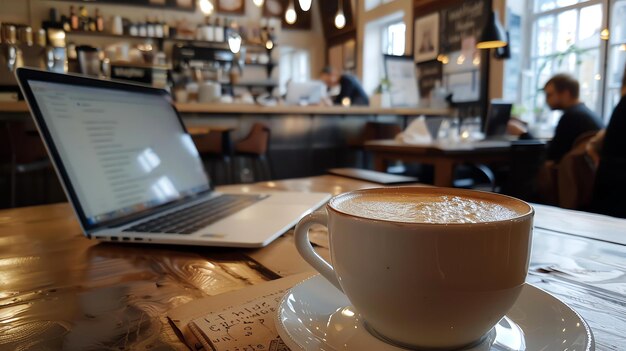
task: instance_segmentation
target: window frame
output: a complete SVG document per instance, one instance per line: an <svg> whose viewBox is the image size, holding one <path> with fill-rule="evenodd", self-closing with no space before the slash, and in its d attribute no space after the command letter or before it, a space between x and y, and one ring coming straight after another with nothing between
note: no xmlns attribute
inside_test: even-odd
<svg viewBox="0 0 626 351"><path fill-rule="evenodd" d="M406 43L407 25L402 18L394 20L385 23L381 25L381 53L384 55L403 56L406 52ZM404 37L402 38L403 48L403 53L399 55L394 54L387 51L389 47L389 28L394 25L398 25L399 24L403 24L405 29L404 32Z"/></svg>
<svg viewBox="0 0 626 351"><path fill-rule="evenodd" d="M541 18L550 16L555 19L559 14L573 10L577 10L577 15L578 27L575 35L576 41L578 41L581 17L581 9L600 4L602 7L602 14L601 29L610 28L610 10L618 0L594 0L580 1L574 4L543 11L535 11L535 0L527 0L522 27L523 33L531 33L523 36L522 50L525 54L522 57L522 62L523 71L530 71L533 75L538 73L532 70L534 62L546 57L545 55L536 55L533 43L537 42L535 27L537 21ZM598 50L598 73L601 77L601 82L598 86L597 99L595 106L589 106L605 119L609 118L606 116L608 83L606 76L608 72L608 60L610 40L604 40L600 38L599 46L582 49L586 51ZM517 100L524 103L525 89L521 89L518 93ZM557 40L553 40L553 47L551 51L556 52L556 45ZM526 84L526 77L521 77L522 84ZM535 98L538 96L530 94Z"/></svg>

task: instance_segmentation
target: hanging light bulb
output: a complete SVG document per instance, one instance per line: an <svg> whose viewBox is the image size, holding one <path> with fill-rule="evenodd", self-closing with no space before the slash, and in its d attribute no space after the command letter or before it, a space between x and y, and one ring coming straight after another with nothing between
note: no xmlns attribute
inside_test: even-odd
<svg viewBox="0 0 626 351"><path fill-rule="evenodd" d="M228 41L229 49L230 49L232 53L236 54L240 52L241 47L242 39L239 33L233 32L229 35Z"/></svg>
<svg viewBox="0 0 626 351"><path fill-rule="evenodd" d="M602 40L609 40L610 36L610 32L609 29L605 28L600 32L600 36Z"/></svg>
<svg viewBox="0 0 626 351"><path fill-rule="evenodd" d="M297 19L297 15L295 11L293 0L291 1L290 1L289 5L285 13L285 21L289 24L293 24L295 23Z"/></svg>
<svg viewBox="0 0 626 351"><path fill-rule="evenodd" d="M208 16L212 14L214 10L214 5L208 0L199 0L198 3L200 10L205 16Z"/></svg>
<svg viewBox="0 0 626 351"><path fill-rule="evenodd" d="M299 5L301 9L305 12L311 9L312 0L299 0Z"/></svg>
<svg viewBox="0 0 626 351"><path fill-rule="evenodd" d="M337 13L335 17L334 23L336 27L336 28L341 29L345 27L346 23L346 19L343 11L342 0L339 0L338 4L339 4Z"/></svg>
<svg viewBox="0 0 626 351"><path fill-rule="evenodd" d="M261 7L263 6L264 2L264 0L253 0L254 5L260 8Z"/></svg>

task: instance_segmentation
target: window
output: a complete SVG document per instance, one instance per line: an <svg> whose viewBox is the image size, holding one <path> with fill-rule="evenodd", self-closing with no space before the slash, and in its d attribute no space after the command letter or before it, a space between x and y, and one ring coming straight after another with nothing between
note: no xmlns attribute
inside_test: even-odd
<svg viewBox="0 0 626 351"><path fill-rule="evenodd" d="M626 20L626 0L619 0L614 2L611 8L611 21L610 36L607 61L607 70L605 79L606 83L605 113L604 114L608 121L613 109L618 103L620 96L620 91L622 79L626 65Z"/></svg>
<svg viewBox="0 0 626 351"><path fill-rule="evenodd" d="M289 81L298 82L302 82L310 80L311 76L310 71L310 63L309 52L306 50L299 50L284 47L281 51L281 55L279 64L280 68L280 93L282 94L286 93L286 87Z"/></svg>
<svg viewBox="0 0 626 351"><path fill-rule="evenodd" d="M518 78L522 87L515 98L527 113L528 119L547 117L555 124L560 113L550 114L547 110L541 88L552 75L562 72L569 73L575 76L581 84L581 100L590 108L604 117L606 123L620 97L620 89L626 61L626 0L527 0L525 15L526 19L526 33L533 33L526 40L521 74L515 77L505 76L505 93L506 87L515 85ZM514 90L505 95L510 98ZM608 34L604 29L609 28Z"/></svg>
<svg viewBox="0 0 626 351"><path fill-rule="evenodd" d="M578 79L581 85L580 98L591 109L602 114L602 92L604 88L602 82L604 46L601 34L605 22L605 1L579 0L529 0L528 13L531 35L525 64L526 70L522 80L523 87L521 101L526 110L536 118L540 116L551 118L551 123L556 124L559 114L549 114L542 91L543 86L550 77L558 73L569 73Z"/></svg>
<svg viewBox="0 0 626 351"><path fill-rule="evenodd" d="M364 27L364 37L368 39L363 42L363 61L366 67L362 72L362 82L364 90L371 95L379 85L385 74L383 62L383 54L400 55L405 55L406 28L406 24L403 19L405 18L404 12L400 11L367 22Z"/></svg>
<svg viewBox="0 0 626 351"><path fill-rule="evenodd" d="M365 0L364 5L365 11L369 11L374 9L384 4L394 1L395 0ZM353 2L353 7L351 8L356 8Z"/></svg>
<svg viewBox="0 0 626 351"><path fill-rule="evenodd" d="M382 41L383 39L382 48L383 54L394 55L404 55L405 51L405 41L406 25L401 21L399 22L391 23L383 28Z"/></svg>

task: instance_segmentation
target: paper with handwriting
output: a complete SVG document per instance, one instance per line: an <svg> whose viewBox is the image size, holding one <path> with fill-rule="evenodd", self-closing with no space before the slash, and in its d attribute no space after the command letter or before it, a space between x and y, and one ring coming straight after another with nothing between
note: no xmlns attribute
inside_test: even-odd
<svg viewBox="0 0 626 351"><path fill-rule="evenodd" d="M192 321L195 327L192 331L201 333L198 338L204 339L211 348L216 351L285 351L289 350L280 339L274 323L274 316L279 301L289 289L278 290L243 304L231 307L221 311L211 313Z"/></svg>
<svg viewBox="0 0 626 351"><path fill-rule="evenodd" d="M242 289L194 300L168 311L168 318L190 349L194 350L219 351L254 351L258 350L283 351L289 350L280 339L274 324L275 315L278 303L284 294L296 284L314 275L316 272L310 271L252 285Z"/></svg>

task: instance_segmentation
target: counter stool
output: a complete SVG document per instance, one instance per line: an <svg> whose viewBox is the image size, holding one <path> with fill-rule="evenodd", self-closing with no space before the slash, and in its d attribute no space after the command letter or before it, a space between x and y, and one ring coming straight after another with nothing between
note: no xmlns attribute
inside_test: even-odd
<svg viewBox="0 0 626 351"><path fill-rule="evenodd" d="M234 179L233 177L231 157L232 155L232 143L230 133L234 128L214 127L205 126L207 127L189 127L188 131L191 135L194 143L201 157L208 174L210 175L212 181L214 185L227 184L232 184Z"/></svg>
<svg viewBox="0 0 626 351"><path fill-rule="evenodd" d="M270 128L263 124L258 122L254 123L249 133L246 137L235 144L235 156L241 159L244 164L242 168L238 170L239 180L245 183L255 181L270 180L272 177L271 165L268 156L268 152L271 133Z"/></svg>

